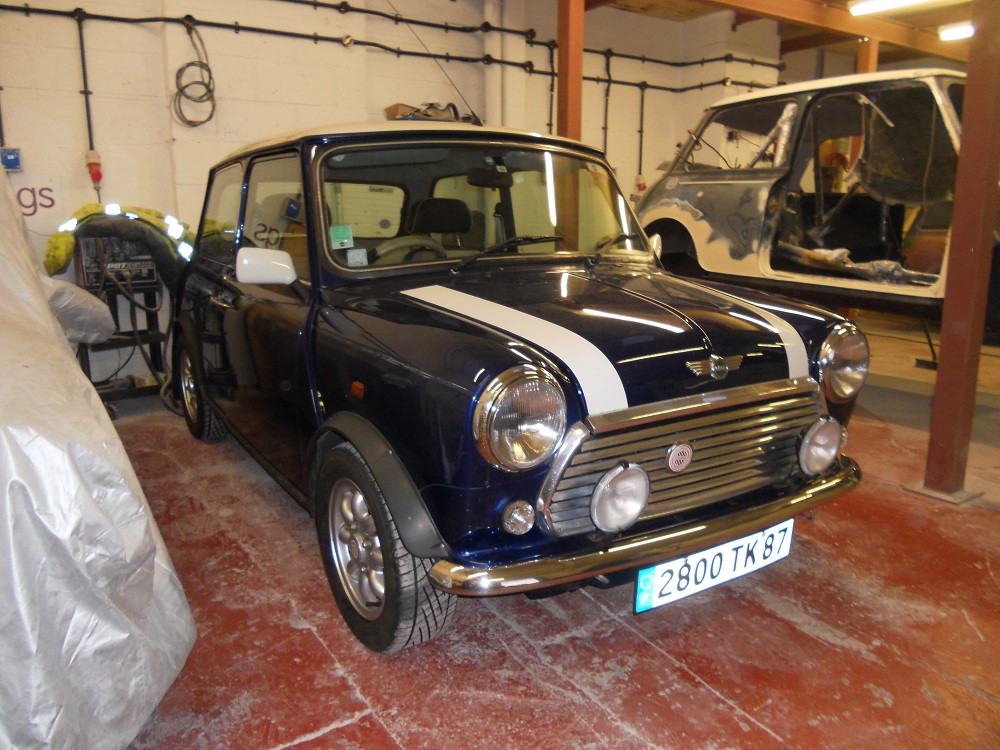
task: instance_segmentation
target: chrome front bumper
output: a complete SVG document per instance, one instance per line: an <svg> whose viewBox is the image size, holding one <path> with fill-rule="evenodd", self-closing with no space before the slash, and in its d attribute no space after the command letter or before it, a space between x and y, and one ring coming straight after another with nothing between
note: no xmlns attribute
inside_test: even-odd
<svg viewBox="0 0 1000 750"><path fill-rule="evenodd" d="M838 471L800 492L777 499L766 504L738 511L703 523L693 522L663 531L617 541L604 549L491 567L467 565L445 560L436 563L429 572L432 585L445 592L465 596L486 596L525 592L559 586L631 568L638 568L682 557L755 532L802 513L855 487L861 481L861 470L851 458L841 457Z"/></svg>

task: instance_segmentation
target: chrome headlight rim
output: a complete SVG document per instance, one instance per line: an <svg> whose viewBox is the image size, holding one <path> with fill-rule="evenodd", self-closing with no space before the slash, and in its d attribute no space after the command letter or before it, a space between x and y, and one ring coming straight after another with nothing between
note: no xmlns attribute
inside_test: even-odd
<svg viewBox="0 0 1000 750"><path fill-rule="evenodd" d="M825 396L831 402L839 404L848 402L856 398L860 392L867 378L870 368L870 348L863 332L855 325L847 320L834 325L821 344L817 361L817 375ZM834 376L840 372L837 359L838 353L843 351L846 342L853 338L861 343L864 350L864 363L856 384L846 391L839 387Z"/></svg>
<svg viewBox="0 0 1000 750"><path fill-rule="evenodd" d="M480 455L493 466L509 473L526 471L536 468L550 460L557 450L565 433L567 424L567 407L564 392L554 375L544 368L533 365L517 365L494 377L483 390L474 409L472 425L473 437ZM506 398L515 388L529 381L535 381L550 389L558 401L557 428L552 430L553 438L545 450L538 452L531 460L519 461L504 452L493 440L494 425Z"/></svg>

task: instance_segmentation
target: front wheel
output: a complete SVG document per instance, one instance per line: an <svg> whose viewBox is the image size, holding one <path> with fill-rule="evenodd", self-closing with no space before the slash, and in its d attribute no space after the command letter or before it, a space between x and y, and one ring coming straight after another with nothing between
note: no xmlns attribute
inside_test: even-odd
<svg viewBox="0 0 1000 750"><path fill-rule="evenodd" d="M394 521L379 487L364 460L351 444L341 444L329 453L320 469L317 485L317 532L328 579L341 614L354 635L368 648L377 652L391 652L429 641L445 630L457 610L456 598L433 589L427 577L432 561L412 556L402 544Z"/></svg>

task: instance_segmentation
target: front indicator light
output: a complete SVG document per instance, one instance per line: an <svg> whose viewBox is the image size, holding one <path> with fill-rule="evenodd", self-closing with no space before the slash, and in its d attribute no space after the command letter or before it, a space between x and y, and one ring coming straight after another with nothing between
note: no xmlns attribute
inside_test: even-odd
<svg viewBox="0 0 1000 750"><path fill-rule="evenodd" d="M501 515L502 526L505 531L513 535L522 535L531 530L535 521L535 511L531 504L524 500L515 500L505 506Z"/></svg>
<svg viewBox="0 0 1000 750"><path fill-rule="evenodd" d="M649 497L650 489L649 479L645 471L638 465L622 462L606 473L598 483L591 498L591 516L596 528L606 532L616 532L626 529L636 522L645 508Z"/></svg>
<svg viewBox="0 0 1000 750"><path fill-rule="evenodd" d="M823 417L814 422L808 429L802 438L798 454L800 467L804 473L810 476L815 476L825 471L833 464L846 440L846 431L835 418Z"/></svg>

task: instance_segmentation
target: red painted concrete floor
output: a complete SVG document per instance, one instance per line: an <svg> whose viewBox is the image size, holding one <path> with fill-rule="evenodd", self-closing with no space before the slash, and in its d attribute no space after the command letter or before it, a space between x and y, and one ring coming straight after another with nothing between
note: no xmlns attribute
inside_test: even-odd
<svg viewBox="0 0 1000 750"><path fill-rule="evenodd" d="M134 750L177 748L446 748L709 749L740 748L1000 748L1000 534L1000 461L995 410L986 414L987 442L972 445L969 474L991 491L974 503L955 507L901 490L922 478L926 438L918 401L881 414L865 409L853 420L850 450L866 471L862 487L820 508L815 522L798 521L791 557L761 572L638 617L632 614L632 589L583 590L536 602L521 596L464 601L452 629L433 643L389 657L372 654L355 642L339 618L323 573L312 520L233 442L205 446L190 438L181 419L156 410L117 421L192 605L200 635L184 669L161 703L157 719L134 744ZM871 397L883 407L890 398L876 389Z"/></svg>

